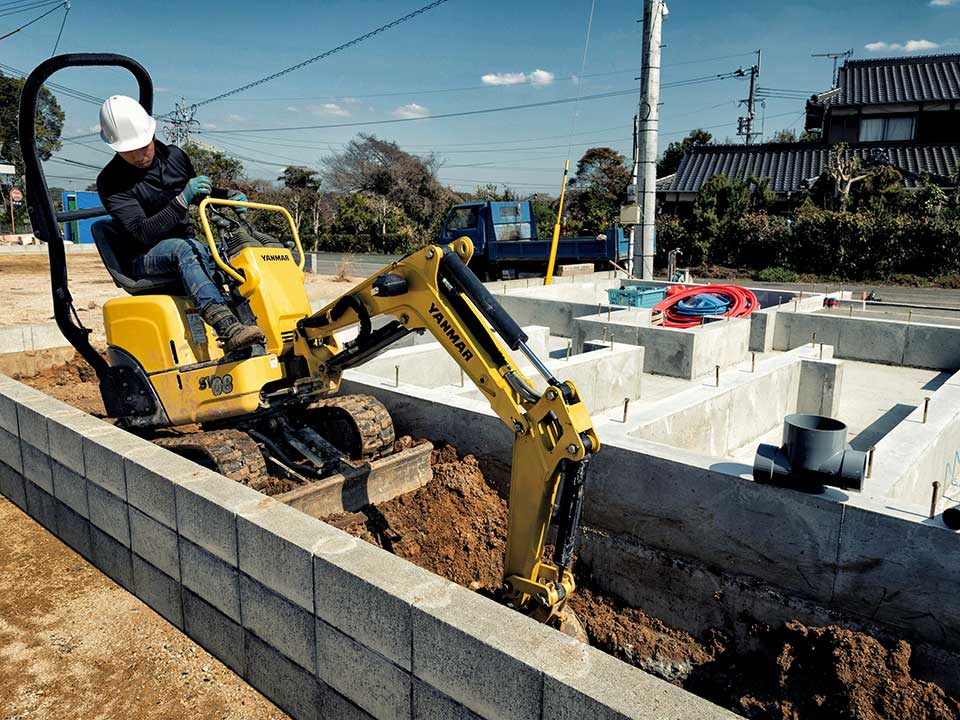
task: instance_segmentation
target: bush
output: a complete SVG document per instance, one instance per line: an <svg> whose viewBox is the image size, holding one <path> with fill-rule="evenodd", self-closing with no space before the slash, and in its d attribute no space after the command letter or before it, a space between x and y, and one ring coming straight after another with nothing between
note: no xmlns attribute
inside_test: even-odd
<svg viewBox="0 0 960 720"><path fill-rule="evenodd" d="M795 271L781 267L771 267L760 271L754 275L754 279L765 282L782 283L791 283L799 281L799 275Z"/></svg>

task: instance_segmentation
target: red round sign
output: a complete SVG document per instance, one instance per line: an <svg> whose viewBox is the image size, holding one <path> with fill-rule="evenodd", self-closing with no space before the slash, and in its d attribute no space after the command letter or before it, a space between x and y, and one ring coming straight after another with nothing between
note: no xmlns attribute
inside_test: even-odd
<svg viewBox="0 0 960 720"><path fill-rule="evenodd" d="M23 195L21 191L17 188L13 188L10 192L10 198L15 202L19 202L23 200Z"/></svg>

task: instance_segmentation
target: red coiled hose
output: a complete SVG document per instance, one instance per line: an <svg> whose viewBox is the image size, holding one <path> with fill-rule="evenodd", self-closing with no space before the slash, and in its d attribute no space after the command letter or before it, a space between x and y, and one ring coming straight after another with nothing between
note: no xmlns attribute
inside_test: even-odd
<svg viewBox="0 0 960 720"><path fill-rule="evenodd" d="M708 317L724 317L745 318L760 307L759 303L754 293L749 289L734 285L710 285L685 288L673 293L668 292L668 296L652 309L662 311L664 319L663 323L664 327L683 328L690 328L702 324L702 316L695 316L682 313L677 306L680 302L702 294L707 294L719 296L730 302L730 307L726 312Z"/></svg>

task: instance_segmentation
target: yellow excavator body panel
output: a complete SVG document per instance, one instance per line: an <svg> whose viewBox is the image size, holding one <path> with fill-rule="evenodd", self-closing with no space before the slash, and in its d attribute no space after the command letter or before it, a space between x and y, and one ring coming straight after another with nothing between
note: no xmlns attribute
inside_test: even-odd
<svg viewBox="0 0 960 720"><path fill-rule="evenodd" d="M172 425L181 425L250 414L260 406L260 392L264 385L283 378L283 368L276 355L271 353L223 363L224 354L212 332L186 297L165 295L140 295L112 299L106 302L103 309L108 345L123 350L137 360L146 373Z"/></svg>

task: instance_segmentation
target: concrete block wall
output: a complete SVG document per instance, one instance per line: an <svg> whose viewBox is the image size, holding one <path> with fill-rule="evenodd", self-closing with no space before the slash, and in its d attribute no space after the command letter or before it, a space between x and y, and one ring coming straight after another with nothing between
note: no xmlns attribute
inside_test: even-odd
<svg viewBox="0 0 960 720"><path fill-rule="evenodd" d="M773 346L774 350L788 350L810 342L816 332L816 341L835 346L835 357L901 366L947 370L960 370L960 327L913 323L843 316L839 311L835 313L780 312L777 316Z"/></svg>
<svg viewBox="0 0 960 720"><path fill-rule="evenodd" d="M58 537L204 647L295 718L540 718L545 716L615 718L730 718L734 715L295 510L0 375L0 492Z"/></svg>

